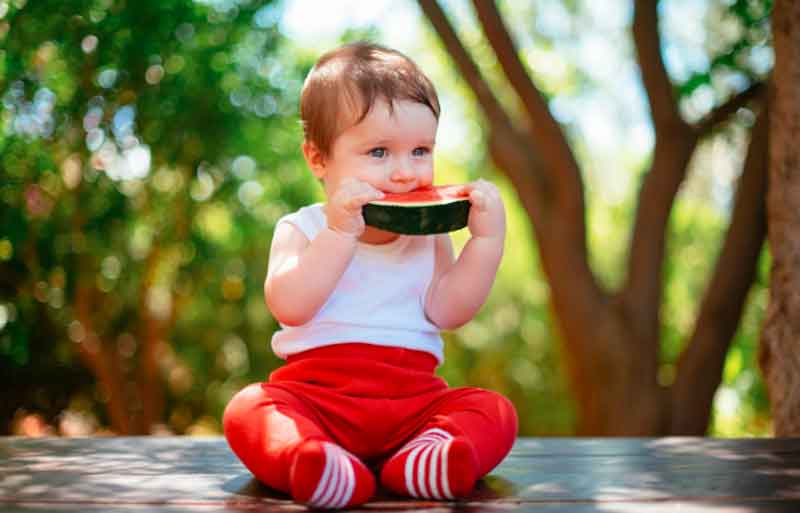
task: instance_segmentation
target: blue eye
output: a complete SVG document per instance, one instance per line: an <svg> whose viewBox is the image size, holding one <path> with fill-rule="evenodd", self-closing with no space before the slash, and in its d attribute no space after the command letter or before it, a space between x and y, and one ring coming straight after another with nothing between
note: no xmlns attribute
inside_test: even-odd
<svg viewBox="0 0 800 513"><path fill-rule="evenodd" d="M419 148L415 148L412 152L412 155L418 157L424 156L429 153L429 149L425 147L417 147Z"/></svg>
<svg viewBox="0 0 800 513"><path fill-rule="evenodd" d="M380 158L382 158L386 156L386 149L382 147L377 147L379 148L374 148L370 150L369 150L368 154L373 157Z"/></svg>

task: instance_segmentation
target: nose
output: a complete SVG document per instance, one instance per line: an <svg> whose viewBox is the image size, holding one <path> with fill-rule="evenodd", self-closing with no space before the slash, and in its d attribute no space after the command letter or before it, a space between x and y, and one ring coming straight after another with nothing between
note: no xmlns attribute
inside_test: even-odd
<svg viewBox="0 0 800 513"><path fill-rule="evenodd" d="M412 182L416 179L416 174L410 166L406 165L399 165L392 173L390 177L391 181L397 183L406 184Z"/></svg>

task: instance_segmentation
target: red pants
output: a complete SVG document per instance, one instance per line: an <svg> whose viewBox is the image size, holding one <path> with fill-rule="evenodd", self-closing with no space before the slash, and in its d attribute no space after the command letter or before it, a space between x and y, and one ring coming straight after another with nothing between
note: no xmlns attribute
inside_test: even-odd
<svg viewBox="0 0 800 513"><path fill-rule="evenodd" d="M486 475L508 454L517 435L517 415L509 399L493 392L471 387L449 389L443 379L435 376L436 359L426 352L356 343L323 347L288 357L286 365L273 372L266 383L251 384L235 395L227 406L223 418L224 432L230 447L248 469L264 484L281 491L289 492L288 476L294 450L300 442L312 438L334 442L354 454L375 470L407 441L428 428L439 427L457 436L464 436L472 442L476 451L479 478Z"/></svg>

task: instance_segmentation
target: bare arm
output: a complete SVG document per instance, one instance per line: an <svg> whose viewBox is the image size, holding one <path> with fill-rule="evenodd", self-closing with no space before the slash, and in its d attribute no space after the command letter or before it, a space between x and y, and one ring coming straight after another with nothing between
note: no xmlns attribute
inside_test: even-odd
<svg viewBox="0 0 800 513"><path fill-rule="evenodd" d="M486 300L493 284L503 254L505 234L505 219L503 203L496 188L487 182L480 181L472 185L472 191L470 197L472 204L469 225L472 237L465 246L458 258L454 261L452 245L449 236L436 236L436 260L434 277L426 299L425 311L429 319L441 329L454 329L470 321L478 312Z"/></svg>
<svg viewBox="0 0 800 513"><path fill-rule="evenodd" d="M330 295L349 264L355 251L357 239L343 235L328 228L324 229L311 242L296 228L289 223L279 225L273 240L267 277L264 286L266 303L275 318L285 325L294 326L305 324L318 312Z"/></svg>
<svg viewBox="0 0 800 513"><path fill-rule="evenodd" d="M280 225L274 234L267 277L264 284L265 300L274 317L286 326L298 326L310 321L327 300L351 261L356 249L358 239L365 229L361 208L368 201L381 198L383 194L367 184L356 180L350 180L338 185L325 209L327 226L310 242L298 229L287 223Z"/></svg>

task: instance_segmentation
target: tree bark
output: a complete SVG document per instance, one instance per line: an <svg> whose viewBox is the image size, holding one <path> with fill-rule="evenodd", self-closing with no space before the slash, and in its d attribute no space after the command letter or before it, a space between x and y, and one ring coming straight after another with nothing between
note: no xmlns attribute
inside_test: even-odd
<svg viewBox="0 0 800 513"><path fill-rule="evenodd" d="M777 0L774 5L772 22L775 58L771 97L769 190L767 199L768 235L772 261L769 302L762 333L759 360L765 379L772 408L775 434L779 436L800 436L800 308L800 145L800 39L800 4L792 0Z"/></svg>
<svg viewBox="0 0 800 513"><path fill-rule="evenodd" d="M627 280L619 292L604 291L590 267L586 239L584 188L578 164L561 129L526 69L493 1L472 0L484 33L524 111L525 119L516 127L501 106L435 0L417 0L476 97L487 118L489 151L497 166L510 177L533 228L563 344L570 384L577 401L579 435L667 435L672 428L671 415L682 406L672 404L669 392L658 385L662 275L667 224L673 204L698 140L748 102L760 97L761 87L757 84L720 105L698 124L690 125L681 118L672 87L661 57L656 0L637 1L633 29L639 63L656 133L654 158L642 184L631 243ZM753 273L745 271L740 279L744 293L731 295L719 306L714 293L707 303L724 309L727 315L707 315L717 310L706 308L697 339L721 342L725 350L733 333L722 324L737 325ZM752 269L751 252L740 250L738 242L762 244L746 215L736 215L728 234L734 249L723 250L721 268ZM751 192L740 194L737 208L748 213L764 200ZM693 434L704 434L708 416L691 428ZM695 362L695 355L714 357L700 346L689 360ZM695 374L685 380L691 388Z"/></svg>

